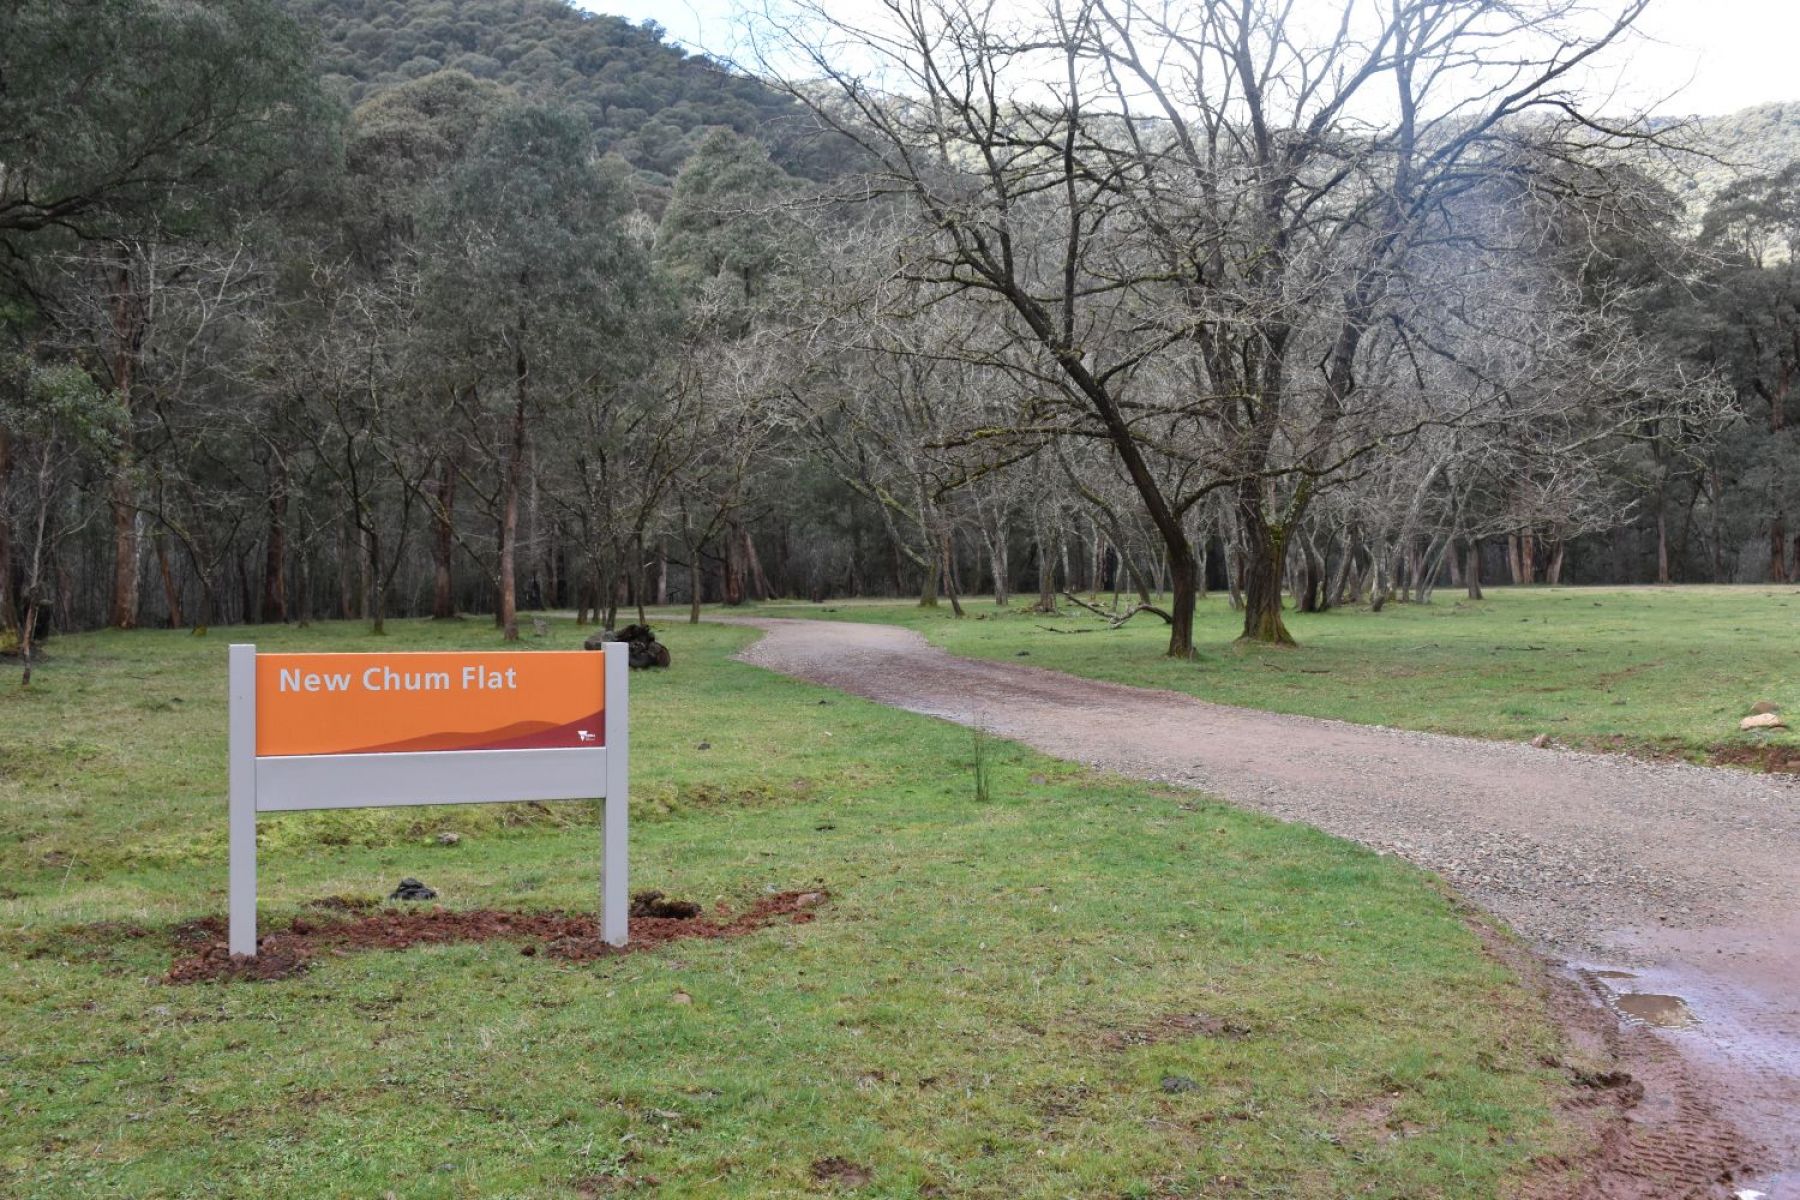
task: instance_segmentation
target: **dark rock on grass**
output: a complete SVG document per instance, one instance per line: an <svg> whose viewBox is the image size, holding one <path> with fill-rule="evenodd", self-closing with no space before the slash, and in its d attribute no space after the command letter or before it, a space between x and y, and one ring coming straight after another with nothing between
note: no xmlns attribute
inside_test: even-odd
<svg viewBox="0 0 1800 1200"><path fill-rule="evenodd" d="M1175 1094L1197 1092L1203 1090L1202 1085L1190 1077L1172 1074L1163 1076L1160 1081L1161 1090L1166 1093Z"/></svg>
<svg viewBox="0 0 1800 1200"><path fill-rule="evenodd" d="M669 898L660 890L642 890L633 894L629 911L631 918L653 918L691 919L699 916L702 910L700 905L694 902Z"/></svg>
<svg viewBox="0 0 1800 1200"><path fill-rule="evenodd" d="M584 640L583 647L588 650L599 650L609 643L622 642L627 643L629 664L632 669L667 668L671 662L671 656L667 648L657 641L653 629L645 624L633 624L616 631L602 630L590 635Z"/></svg>
<svg viewBox="0 0 1800 1200"><path fill-rule="evenodd" d="M439 895L436 891L415 878L408 877L403 879L389 897L392 901L427 901L437 899Z"/></svg>

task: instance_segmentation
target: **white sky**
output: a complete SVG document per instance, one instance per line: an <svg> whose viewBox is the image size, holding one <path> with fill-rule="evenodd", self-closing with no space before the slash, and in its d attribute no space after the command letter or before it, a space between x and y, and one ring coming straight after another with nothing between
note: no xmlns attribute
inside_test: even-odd
<svg viewBox="0 0 1800 1200"><path fill-rule="evenodd" d="M1601 92L1617 91L1620 108L1646 104L1666 115L1717 115L1763 102L1800 100L1800 82L1792 67L1800 46L1800 0L1654 0L1632 43L1616 53L1591 84ZM742 0L574 0L581 8L620 15L632 21L655 20L666 29L669 38L689 48L729 57L741 40L734 14L742 10ZM864 16L877 7L873 0L826 0L827 9L841 8L850 17Z"/></svg>

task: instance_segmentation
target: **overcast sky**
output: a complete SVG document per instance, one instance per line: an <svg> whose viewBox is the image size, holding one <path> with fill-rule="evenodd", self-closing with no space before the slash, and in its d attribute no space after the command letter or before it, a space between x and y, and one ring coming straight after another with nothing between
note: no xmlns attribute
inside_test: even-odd
<svg viewBox="0 0 1800 1200"><path fill-rule="evenodd" d="M1621 85L1621 104L1651 104L1664 115L1718 114L1769 101L1800 100L1793 64L1800 45L1800 0L1654 0L1633 45L1613 58L1600 85L1609 88L1615 80ZM615 13L634 21L655 20L667 30L670 38L690 48L730 57L738 39L734 17L743 0L575 0L592 11ZM828 8L841 4L847 14L867 13L873 0L826 0Z"/></svg>

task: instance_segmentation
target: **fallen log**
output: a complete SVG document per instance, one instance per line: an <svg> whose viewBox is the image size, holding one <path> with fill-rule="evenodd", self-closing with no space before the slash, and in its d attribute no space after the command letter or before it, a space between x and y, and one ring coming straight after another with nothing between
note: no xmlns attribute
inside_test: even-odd
<svg viewBox="0 0 1800 1200"><path fill-rule="evenodd" d="M1166 624L1173 624L1172 615L1157 606L1140 603L1123 613L1111 612L1089 603L1066 591L1061 594L1073 604L1107 621L1110 628L1117 629L1137 615L1146 612L1153 614L1163 619Z"/></svg>

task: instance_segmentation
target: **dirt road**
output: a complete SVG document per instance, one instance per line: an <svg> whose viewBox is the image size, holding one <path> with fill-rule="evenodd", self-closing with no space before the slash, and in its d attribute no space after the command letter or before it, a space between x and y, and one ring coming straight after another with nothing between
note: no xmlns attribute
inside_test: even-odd
<svg viewBox="0 0 1800 1200"><path fill-rule="evenodd" d="M1684 1104L1717 1105L1740 1130L1764 1145L1771 1172L1738 1195L1800 1200L1800 780L1357 725L1214 705L1169 692L1093 682L1016 663L956 659L910 631L888 626L801 620L754 619L767 635L742 655L747 661L900 708L984 728L1049 753L1122 774L1199 788L1249 808L1311 825L1428 867L1563 963L1619 1014L1630 1037L1649 1027L1678 1049L1708 1096L1650 1095L1629 1120L1666 1126L1650 1156L1681 1160L1680 1130L1702 1123Z"/></svg>

